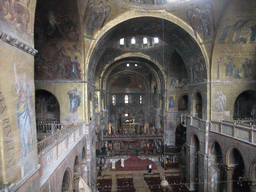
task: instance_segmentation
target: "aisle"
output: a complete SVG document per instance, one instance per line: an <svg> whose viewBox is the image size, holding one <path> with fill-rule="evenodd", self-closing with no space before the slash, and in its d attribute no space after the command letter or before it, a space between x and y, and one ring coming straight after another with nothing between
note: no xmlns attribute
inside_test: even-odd
<svg viewBox="0 0 256 192"><path fill-rule="evenodd" d="M150 192L150 190L147 184L144 179L143 174L144 173L134 173L133 177L134 185L135 188L137 192Z"/></svg>

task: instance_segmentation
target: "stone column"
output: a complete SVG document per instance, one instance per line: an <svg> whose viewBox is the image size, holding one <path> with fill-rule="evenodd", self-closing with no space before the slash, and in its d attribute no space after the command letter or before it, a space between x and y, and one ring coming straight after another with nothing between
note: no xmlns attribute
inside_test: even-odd
<svg viewBox="0 0 256 192"><path fill-rule="evenodd" d="M227 192L232 192L233 190L233 175L235 168L236 167L228 167L227 170Z"/></svg>

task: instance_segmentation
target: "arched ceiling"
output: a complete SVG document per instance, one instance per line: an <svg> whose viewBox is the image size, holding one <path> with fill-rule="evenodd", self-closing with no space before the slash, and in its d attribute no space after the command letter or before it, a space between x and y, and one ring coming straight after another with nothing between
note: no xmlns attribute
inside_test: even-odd
<svg viewBox="0 0 256 192"><path fill-rule="evenodd" d="M159 82L164 82L163 78L160 72L155 68L153 68L149 62L145 60L133 58L125 58L114 63L105 70L102 74L102 88L107 90L111 92L146 92L150 91L152 84L157 85L159 89L164 89L164 83Z"/></svg>
<svg viewBox="0 0 256 192"><path fill-rule="evenodd" d="M90 60L89 69L92 70L87 73L91 74L88 79L91 81L99 82L99 79L106 65L110 65L115 62L115 58L128 52L140 52L150 56L150 60L153 64L150 64L155 70L159 74L160 69L154 65L156 61L160 63L167 73L169 65L170 66L175 69L175 65L179 65L180 63L171 63L173 50L183 59L182 65L185 65L185 71L189 71L189 64L185 62L187 56L192 54L197 51L200 51L198 44L194 40L186 31L179 26L169 21L158 18L152 17L141 17L128 20L117 25L107 32L98 42L96 49L95 48ZM133 37L139 38L146 37L158 37L160 42L158 46L154 46L146 49L142 47L131 48L127 49L121 47L118 42L122 38L130 38ZM176 67L180 69L182 67L178 66ZM137 60L141 59L138 56ZM188 76L187 74L182 76Z"/></svg>

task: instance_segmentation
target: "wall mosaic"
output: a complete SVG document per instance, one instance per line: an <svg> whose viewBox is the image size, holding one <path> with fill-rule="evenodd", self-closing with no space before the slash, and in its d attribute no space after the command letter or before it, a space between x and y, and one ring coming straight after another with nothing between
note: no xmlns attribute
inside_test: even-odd
<svg viewBox="0 0 256 192"><path fill-rule="evenodd" d="M1 0L0 3L0 18L2 18L8 22L10 24L14 26L18 29L23 33L32 33L32 26L30 26L31 21L32 23L31 19L33 16L30 11L29 9L31 1L32 0L19 0L21 1L13 0Z"/></svg>
<svg viewBox="0 0 256 192"><path fill-rule="evenodd" d="M220 79L221 77L220 71L221 73L221 71L225 71L225 72L224 76L226 80L231 79L229 80L239 79L243 79L247 80L254 79L256 78L255 71L256 73L256 61L251 59L245 58L239 58L239 59L232 56L226 55L219 57L217 68L217 79Z"/></svg>
<svg viewBox="0 0 256 192"><path fill-rule="evenodd" d="M38 5L37 6L35 21L35 31L36 47L41 45L40 44L42 43L49 40L65 39L65 41L78 42L79 40L79 20L75 14L67 12L68 11L60 7L60 10L56 9L51 9L46 6L50 6L51 3L47 2L43 5L41 5L42 3ZM67 2L63 3L67 6L68 6Z"/></svg>
<svg viewBox="0 0 256 192"><path fill-rule="evenodd" d="M226 104L226 97L222 92L219 87L218 89L214 96L214 101L215 111L222 112L223 112Z"/></svg>
<svg viewBox="0 0 256 192"><path fill-rule="evenodd" d="M21 138L21 148L22 156L23 158L29 154L33 147L33 143L35 142L34 136L35 137L34 129L35 125L35 122L33 117L34 113L34 105L33 107L34 102L32 98L32 94L27 78L25 74L21 75L18 75L17 72L16 68L14 65L15 81L15 88L16 92L18 95L18 99L16 105L16 111L18 127L20 132Z"/></svg>
<svg viewBox="0 0 256 192"><path fill-rule="evenodd" d="M214 14L213 11L212 5L210 2L206 2L204 5L200 6L196 6L192 5L190 9L187 12L187 17L194 31L194 34L196 38L198 35L198 33L202 34L205 40L210 38L211 37L212 37L215 32Z"/></svg>
<svg viewBox="0 0 256 192"><path fill-rule="evenodd" d="M35 79L40 80L81 80L81 68L78 56L71 57L70 55L66 54L67 50L63 47L59 48L58 49L57 44L52 44L51 49L46 50L46 53L40 53L36 55L35 60L36 65L35 66ZM68 48L73 50L74 53L74 48L70 47Z"/></svg>
<svg viewBox="0 0 256 192"><path fill-rule="evenodd" d="M207 77L206 66L203 55L200 53L198 54L193 54L190 59L188 63L188 65L190 72L190 81L191 83L206 82Z"/></svg>
<svg viewBox="0 0 256 192"><path fill-rule="evenodd" d="M171 96L169 98L169 108L174 108L175 104L174 103L174 98L175 97Z"/></svg>
<svg viewBox="0 0 256 192"><path fill-rule="evenodd" d="M2 89L0 89L0 116L2 132L1 132L3 144L3 151L6 156L6 158L5 165L7 169L12 169L16 163L15 157L14 138L14 131L12 126L11 125L11 120L9 116L8 107L6 102L5 97L2 91ZM1 182L3 178L0 178L0 180ZM1 170L3 168L2 166Z"/></svg>
<svg viewBox="0 0 256 192"><path fill-rule="evenodd" d="M68 91L67 93L69 97L70 107L70 109L66 116L67 117L63 120L62 121L63 124L66 124L83 122L83 120L80 120L79 117L78 109L81 103L81 100L82 92L78 91L77 87L74 87L74 88Z"/></svg>
<svg viewBox="0 0 256 192"><path fill-rule="evenodd" d="M251 19L248 19L244 17L237 18L239 19L233 21L233 20L226 21L223 25L218 39L218 42L224 44L224 43L241 44L239 43L244 44L253 43L255 42L256 34L256 24L255 20Z"/></svg>
<svg viewBox="0 0 256 192"><path fill-rule="evenodd" d="M93 38L95 31L100 29L104 26L105 22L111 11L111 7L109 6L104 6L104 5L103 1L100 1L97 5L94 0L90 0L88 3L85 13L84 17L83 22L85 25L85 32L84 37L90 39L95 39Z"/></svg>
<svg viewBox="0 0 256 192"><path fill-rule="evenodd" d="M217 88L217 90L213 97L213 102L214 108L212 112L212 120L215 120L220 121L224 119L229 120L230 118L230 111L225 110L227 101L227 96L223 94L221 88Z"/></svg>

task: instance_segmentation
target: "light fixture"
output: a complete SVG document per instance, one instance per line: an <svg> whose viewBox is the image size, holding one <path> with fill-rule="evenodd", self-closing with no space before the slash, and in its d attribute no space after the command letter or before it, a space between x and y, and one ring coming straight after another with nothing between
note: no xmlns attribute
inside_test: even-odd
<svg viewBox="0 0 256 192"><path fill-rule="evenodd" d="M125 65L128 67L131 65L128 63Z"/></svg>
<svg viewBox="0 0 256 192"><path fill-rule="evenodd" d="M137 64L134 65L137 66Z"/></svg>

